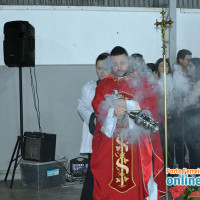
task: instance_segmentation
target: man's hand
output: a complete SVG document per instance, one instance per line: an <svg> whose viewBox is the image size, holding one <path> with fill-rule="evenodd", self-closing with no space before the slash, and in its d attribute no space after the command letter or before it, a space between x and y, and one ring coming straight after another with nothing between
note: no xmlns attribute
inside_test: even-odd
<svg viewBox="0 0 200 200"><path fill-rule="evenodd" d="M116 100L116 106L114 110L114 114L118 117L124 116L125 115L127 110L126 107L126 100L124 99L120 99Z"/></svg>
<svg viewBox="0 0 200 200"><path fill-rule="evenodd" d="M124 99L117 99L116 102L116 107L119 107L126 108L126 100Z"/></svg>

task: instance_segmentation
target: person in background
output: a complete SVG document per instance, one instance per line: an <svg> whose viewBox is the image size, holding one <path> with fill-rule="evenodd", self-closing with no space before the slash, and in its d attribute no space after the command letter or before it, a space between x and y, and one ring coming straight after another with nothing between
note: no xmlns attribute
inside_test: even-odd
<svg viewBox="0 0 200 200"><path fill-rule="evenodd" d="M192 57L192 53L188 50L186 49L182 49L178 51L177 56L177 64L174 65L173 79L174 89L174 99L176 106L177 117L176 124L177 135L179 139L179 141L177 145L176 146L176 160L178 164L177 168L181 168L180 169L184 167L188 168L189 166L188 162L186 160L186 146L185 142L184 117L184 103L183 101L190 91L190 84L188 79L186 75L186 71L189 59L193 58Z"/></svg>
<svg viewBox="0 0 200 200"><path fill-rule="evenodd" d="M132 67L134 71L140 74L145 72L143 72L145 69L146 65L143 55L139 53L133 53L129 58L129 65L131 68L132 70Z"/></svg>
<svg viewBox="0 0 200 200"><path fill-rule="evenodd" d="M200 118L200 58L191 58L188 63L186 70L186 75L190 83L190 91L186 97L184 99L184 130L186 146L187 146L189 153L189 161L190 169L196 169L200 167L200 156L199 152L200 136L200 122L199 124Z"/></svg>
<svg viewBox="0 0 200 200"><path fill-rule="evenodd" d="M177 63L180 67L181 66L183 72L184 72L185 74L186 70L188 63L189 59L193 58L192 57L192 53L188 50L186 49L182 49L178 51L177 56Z"/></svg>
<svg viewBox="0 0 200 200"><path fill-rule="evenodd" d="M158 77L161 78L163 76L164 72L164 65L163 58L161 58L157 60L155 66L156 70L157 68L158 73ZM170 64L169 59L166 59L166 75L168 75L172 74L172 72Z"/></svg>
<svg viewBox="0 0 200 200"><path fill-rule="evenodd" d="M163 158L161 145L160 141L159 132L155 134L145 132L144 128L138 127L129 117L128 112L148 109L152 113L152 117L157 121L157 110L158 102L157 97L154 92L146 77L141 77L130 69L129 57L127 52L123 47L117 46L110 52L112 73L108 78L102 80L97 87L95 95L92 104L94 109L97 114L97 122L95 131L93 137L91 164L91 168L94 178L93 200L119 200L123 199L130 200L156 200L165 194L165 179L163 167ZM143 85L144 90L139 89ZM139 81L138 83L134 84L134 81ZM118 95L115 94L117 90Z"/></svg>
<svg viewBox="0 0 200 200"><path fill-rule="evenodd" d="M90 162L92 150L92 140L96 122L96 116L92 107L91 103L95 95L95 91L97 86L102 79L107 78L110 74L110 69L108 65L105 63L109 63L105 60L108 58L109 54L107 53L102 53L97 57L96 62L96 72L98 76L99 79L96 81L91 81L85 84L83 87L80 99L78 101L78 111L83 121L82 137L82 141L80 151L81 154L88 154L88 159L89 163L87 172L81 195L81 200L92 200L93 190L93 176L90 167Z"/></svg>
<svg viewBox="0 0 200 200"><path fill-rule="evenodd" d="M139 53L136 53L132 54L129 58L129 64L130 70L132 70L136 73L137 73L138 76L146 77L148 80L152 85L153 88L156 82L157 82L156 79L157 79L154 72L153 74L152 71L147 65L145 62L143 55Z"/></svg>
<svg viewBox="0 0 200 200"><path fill-rule="evenodd" d="M133 53L131 56L131 57L140 59L141 62L145 62L145 61L142 54L138 53Z"/></svg>
<svg viewBox="0 0 200 200"><path fill-rule="evenodd" d="M155 79L158 79L158 70L155 64L153 63L147 63L147 67L150 69L151 69L152 72Z"/></svg>
<svg viewBox="0 0 200 200"><path fill-rule="evenodd" d="M175 107L174 102L173 89L173 85L172 72L169 61L170 60L166 59L166 74L167 94L167 122L168 128L167 126L168 134L168 167L172 169L173 169L175 164L174 161L174 153L175 141L176 133L173 131L177 130L175 128L176 123L174 123L176 113L174 111ZM165 125L164 100L164 67L163 58L161 58L156 61L155 67L158 69L158 81L159 101L159 107L158 111L160 116L161 121L160 124L160 134L163 152L165 158Z"/></svg>

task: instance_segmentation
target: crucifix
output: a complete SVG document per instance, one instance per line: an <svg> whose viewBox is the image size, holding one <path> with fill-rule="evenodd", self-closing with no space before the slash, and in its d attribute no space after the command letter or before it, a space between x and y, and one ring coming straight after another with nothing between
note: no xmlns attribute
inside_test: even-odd
<svg viewBox="0 0 200 200"><path fill-rule="evenodd" d="M172 22L171 17L169 21L166 21L165 18L165 12L163 8L162 9L162 13L161 11L162 17L162 21L160 22L159 23L156 19L156 24L155 22L154 26L155 24L157 29L160 25L162 29L161 36L162 34L163 47L162 45L163 51L163 56L164 74L164 103L165 121L165 166L167 169L168 165L168 155L167 150L168 152L167 143L167 97L166 80L166 50L165 33L165 29L167 25L171 25L170 26L173 24L173 20ZM166 183L166 200L168 200L168 187ZM167 175L166 173L166 177L167 179Z"/></svg>

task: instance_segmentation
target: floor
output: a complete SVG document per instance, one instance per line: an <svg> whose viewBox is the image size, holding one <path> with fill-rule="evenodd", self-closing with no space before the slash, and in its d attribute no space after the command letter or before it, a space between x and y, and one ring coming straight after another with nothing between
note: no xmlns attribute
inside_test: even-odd
<svg viewBox="0 0 200 200"><path fill-rule="evenodd" d="M31 189L23 188L22 185L21 180L15 180L12 189L10 189L10 181L4 182L5 181L0 181L0 199L3 200L80 200L80 196L82 188L82 183L76 182L67 183L61 186L45 189Z"/></svg>
<svg viewBox="0 0 200 200"><path fill-rule="evenodd" d="M22 185L21 180L14 180L14 183L12 189L10 189L10 181L4 182L5 181L0 181L0 199L3 200L80 200L80 196L82 188L82 184L80 181L68 182L65 184L61 186L51 188L43 189L31 189L23 188ZM170 193L167 200L172 200L172 197ZM183 200L183 198L182 197L175 199L178 200ZM163 197L162 196L161 200L165 200L167 198Z"/></svg>
<svg viewBox="0 0 200 200"><path fill-rule="evenodd" d="M44 189L28 189L21 180L14 180L12 189L10 189L10 181L0 181L0 200L80 200L81 191L83 186L84 176L79 177L75 177L71 175L67 175L65 180L63 179L62 183L66 180L66 182L62 185L55 187L48 188ZM32 177L34 177L33 173L34 173L33 169L31 174L30 169L26 167L25 169L29 169L25 172ZM170 193L167 200L171 200L173 199ZM182 197L175 199L178 200L183 200L183 198ZM162 196L161 200L165 200L167 198L163 197ZM28 177L28 183L30 183L30 179ZM44 182L45 178L42 182L43 184Z"/></svg>

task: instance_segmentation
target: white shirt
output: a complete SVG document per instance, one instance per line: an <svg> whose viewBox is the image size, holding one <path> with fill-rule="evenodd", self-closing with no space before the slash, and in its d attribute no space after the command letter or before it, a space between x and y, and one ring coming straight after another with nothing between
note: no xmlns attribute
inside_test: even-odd
<svg viewBox="0 0 200 200"><path fill-rule="evenodd" d="M89 131L89 127L88 127L91 114L94 112L92 105L92 101L95 95L96 88L97 86L96 81L91 81L87 83L83 86L83 87L81 96L78 102L78 111L83 121L82 137L82 141L80 151L80 153L92 153L92 142L93 136Z"/></svg>

